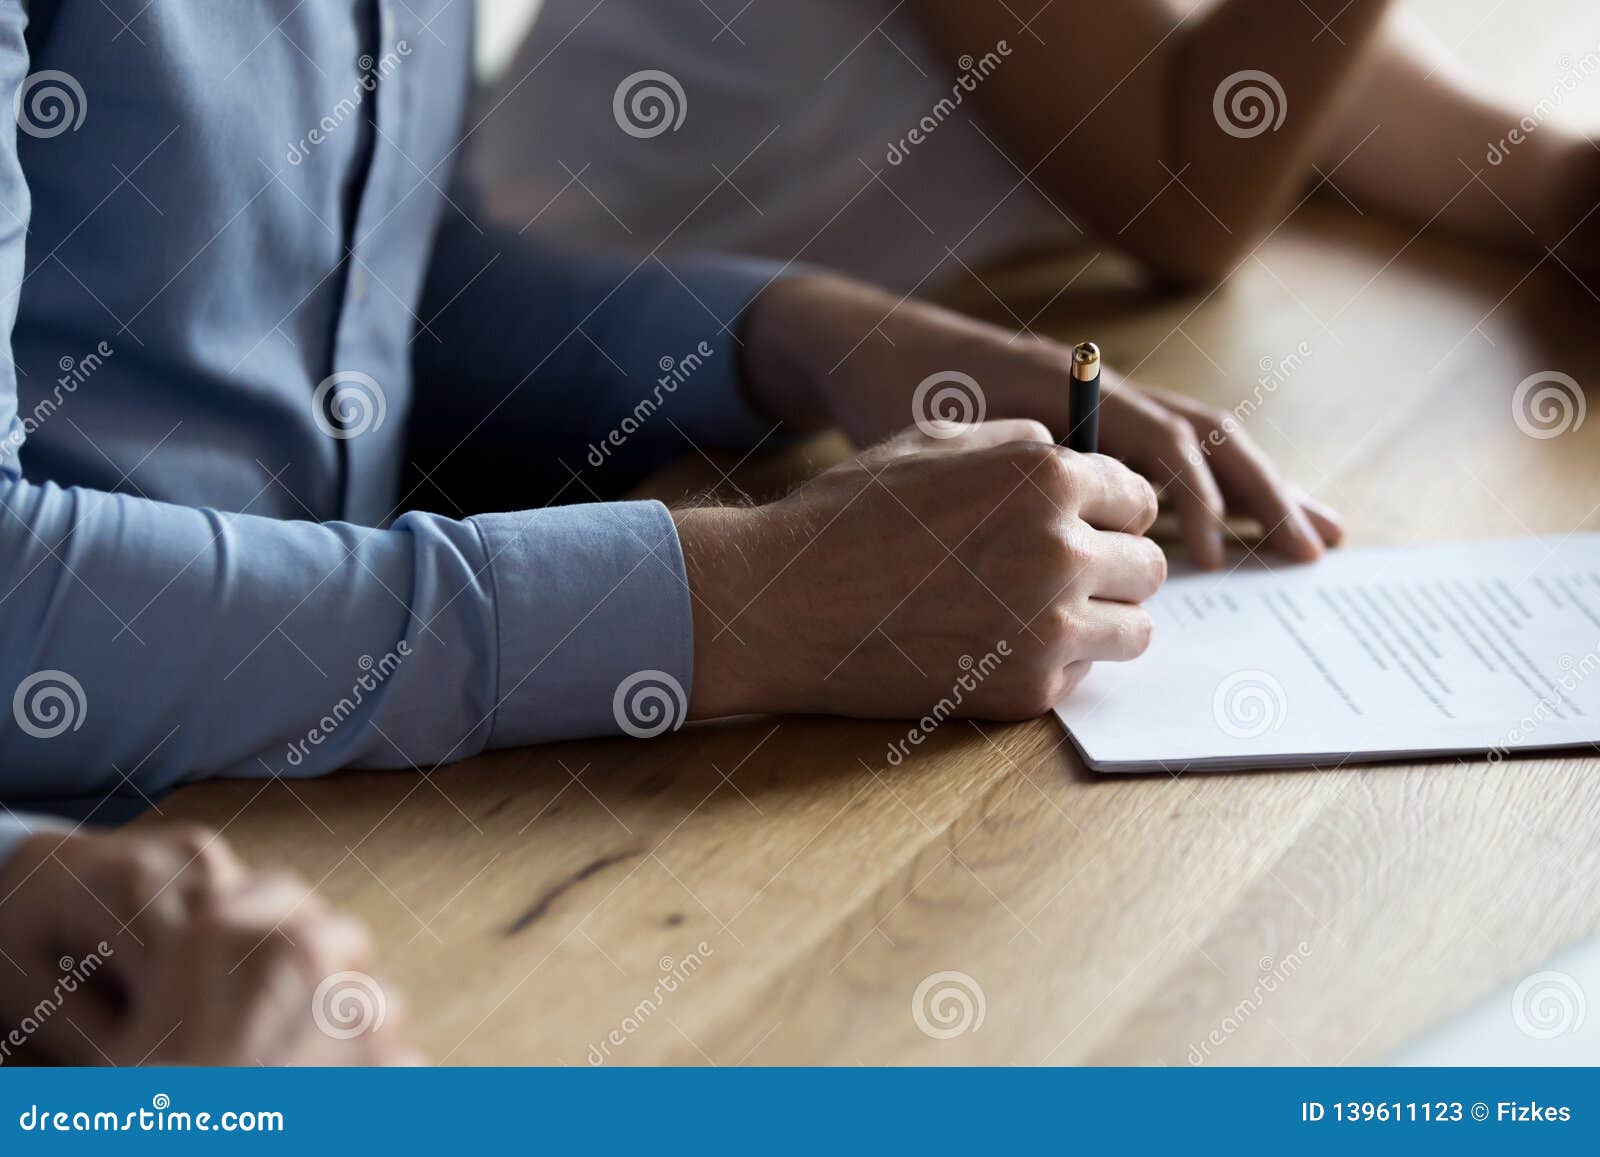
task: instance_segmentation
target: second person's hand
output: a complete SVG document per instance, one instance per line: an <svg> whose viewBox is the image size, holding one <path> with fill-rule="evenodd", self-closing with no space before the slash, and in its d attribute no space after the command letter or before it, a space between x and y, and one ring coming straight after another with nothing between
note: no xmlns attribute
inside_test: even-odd
<svg viewBox="0 0 1600 1157"><path fill-rule="evenodd" d="M9 979L0 984L0 1033L24 1028L29 1056L57 1063L81 1065L368 1065L417 1063L398 993L375 979L372 943L365 926L336 910L292 874L251 870L213 832L164 828L151 831L43 830L22 840L0 867L0 947Z"/></svg>
<svg viewBox="0 0 1600 1157"><path fill-rule="evenodd" d="M1027 337L917 300L900 300L866 285L833 275L801 275L774 283L752 308L746 332L746 377L761 406L801 432L837 424L858 444L868 445L915 421L929 427L934 419L1027 418L1041 421L1060 437L1068 428L1067 386L1070 349L1058 343ZM1101 448L1150 479L1177 513L1187 553L1195 563L1210 570L1223 565L1227 514L1244 515L1260 522L1267 546L1286 559L1309 562L1343 537L1335 512L1287 482L1231 415L1178 395L1139 387L1106 370L1100 422Z"/></svg>

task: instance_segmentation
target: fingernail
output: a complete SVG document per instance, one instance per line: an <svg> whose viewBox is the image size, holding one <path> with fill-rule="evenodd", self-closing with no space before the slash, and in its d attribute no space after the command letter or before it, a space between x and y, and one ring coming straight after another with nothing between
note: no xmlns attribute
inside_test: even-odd
<svg viewBox="0 0 1600 1157"><path fill-rule="evenodd" d="M1300 506L1313 512L1331 522L1342 523L1342 519L1336 510L1324 502L1309 494L1301 492L1300 497Z"/></svg>
<svg viewBox="0 0 1600 1157"><path fill-rule="evenodd" d="M1326 505L1308 496L1302 500L1301 507L1309 514L1314 516L1322 524L1316 528L1327 546L1336 545L1343 540L1345 529L1344 521L1336 511Z"/></svg>

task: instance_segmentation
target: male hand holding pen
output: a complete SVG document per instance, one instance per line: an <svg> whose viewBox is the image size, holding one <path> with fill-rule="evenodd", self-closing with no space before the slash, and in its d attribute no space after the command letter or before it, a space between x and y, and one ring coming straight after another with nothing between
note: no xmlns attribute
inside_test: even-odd
<svg viewBox="0 0 1600 1157"><path fill-rule="evenodd" d="M1098 428L1104 455L1079 453L1054 443L1071 429L1072 350L830 276L805 276L776 284L755 304L745 332L746 378L759 406L793 432L839 426L867 450L776 503L752 508L696 508L676 513L695 602L695 674L689 709L696 718L742 712L821 712L862 716L913 716L946 692L963 665L1006 641L1011 655L961 706L964 714L1017 719L1044 712L1080 679L1091 661L1133 659L1147 646L1152 624L1139 604L1157 590L1167 571L1162 551L1144 535L1157 515L1157 486L1176 505L1186 546L1200 566L1221 566L1225 510L1259 519L1270 547L1293 559L1310 560L1341 536L1333 514L1287 485L1241 431L1213 439L1225 415L1181 398L1137 389L1106 374ZM955 370L979 384L960 434L931 425L912 403L918 383Z"/></svg>

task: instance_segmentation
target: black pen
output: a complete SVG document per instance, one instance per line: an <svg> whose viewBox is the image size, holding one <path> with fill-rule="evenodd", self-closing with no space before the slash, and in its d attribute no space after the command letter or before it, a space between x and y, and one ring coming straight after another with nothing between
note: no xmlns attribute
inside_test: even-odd
<svg viewBox="0 0 1600 1157"><path fill-rule="evenodd" d="M1082 342L1073 349L1069 401L1069 427L1064 444L1067 448L1080 453L1098 453L1098 419L1100 388L1100 351L1094 342Z"/></svg>

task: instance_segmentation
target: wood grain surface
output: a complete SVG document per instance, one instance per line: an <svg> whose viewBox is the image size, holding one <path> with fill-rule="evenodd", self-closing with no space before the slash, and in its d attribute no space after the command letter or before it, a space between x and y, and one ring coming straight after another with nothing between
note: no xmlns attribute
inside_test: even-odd
<svg viewBox="0 0 1600 1157"><path fill-rule="evenodd" d="M1417 1033L1600 927L1600 759L1579 757L1198 776L1090 777L1052 719L1005 727L949 721L898 767L886 755L906 724L784 717L695 726L655 741L619 739L493 753L422 775L359 773L314 782L214 783L181 790L141 823L197 821L222 829L251 862L289 865L371 923L383 948L383 982L404 992L426 1048L443 1063L1335 1063L1379 1060ZM1113 365L1230 408L1250 396L1265 364L1310 349L1247 424L1297 481L1345 511L1358 544L1573 532L1600 526L1600 420L1547 440L1528 437L1512 418L1511 392L1530 373L1551 370L1600 381L1595 298L1558 266L1480 257L1313 202L1267 242L1221 292L1156 300L1132 292L1113 258L1086 252L997 272L952 291L953 300L999 319L1068 337L1093 332ZM912 1005L920 984L942 972L982 1003L982 1023L947 1039L925 1032ZM740 484L766 492L841 449L826 442L742 472ZM691 460L657 481L657 493L683 493L716 478L709 463ZM961 1011L929 992L922 1018ZM1067 295L1054 295L1085 264L1092 266Z"/></svg>

